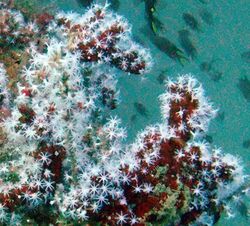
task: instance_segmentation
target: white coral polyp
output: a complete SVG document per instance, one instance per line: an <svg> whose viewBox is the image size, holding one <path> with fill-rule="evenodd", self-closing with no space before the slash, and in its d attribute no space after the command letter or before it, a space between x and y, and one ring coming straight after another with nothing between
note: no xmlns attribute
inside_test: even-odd
<svg viewBox="0 0 250 226"><path fill-rule="evenodd" d="M0 64L0 95L2 103L0 101L0 104L2 104L6 106L7 105L8 105L10 97L10 95L7 87L8 81L6 73L6 71L3 64Z"/></svg>
<svg viewBox="0 0 250 226"><path fill-rule="evenodd" d="M217 110L214 110L212 105L210 104L208 99L204 95L204 91L201 84L190 74L186 74L178 77L177 82L173 83L171 80L167 80L166 83L167 92L159 96L161 103L161 110L164 121L168 122L169 118L170 110L170 104L172 101L176 101L176 93L171 91L171 87L176 86L177 90L185 92L191 95L193 101L198 101L198 108L194 112L190 118L188 119L188 123L194 131L201 131L205 132L207 131L210 120L216 116Z"/></svg>
<svg viewBox="0 0 250 226"><path fill-rule="evenodd" d="M0 147L1 152L9 155L14 158L10 163L0 163L0 178L4 173L14 172L19 175L15 183L0 184L0 193L8 194L10 190L24 186L45 189L44 195L39 191L32 193L23 193L20 197L28 202L32 208L49 199L51 205L56 205L60 211L65 217L84 220L88 219L87 212L97 213L108 201L107 197L111 197L122 203L126 203L123 186L132 182L129 173L138 170L142 162L151 165L159 159L160 143L177 137L178 129L185 131L186 125L182 124L177 128L169 125L170 105L171 101L180 101L181 96L171 91L171 87L176 84L169 80L167 84L167 91L160 96L163 123L147 127L137 137L136 141L130 145L125 145L123 140L126 136L126 130L120 127L120 119L116 117L107 117L108 112L101 102L103 96L102 87L114 91L117 81L107 68L100 64L82 63L80 53L69 47L69 41L76 42L87 42L87 36L95 37L109 27L113 22L118 20L126 30L121 36L121 41L117 44L120 49L126 49L130 43L130 28L124 19L110 13L98 22L88 23L90 19L100 7L103 13L107 9L94 4L91 9L83 16L73 13L63 13L57 14L56 19L63 18L72 22L71 26L79 23L83 26L88 24L89 28L73 41L69 38L64 26L58 27L52 22L48 27L57 29L58 38L48 39L45 52L40 52L35 44L30 45L28 51L31 55L31 59L21 72L22 79L17 83L18 93L10 108L12 114L0 123L8 137L4 145ZM216 112L205 97L202 87L191 75L187 74L179 77L177 81L177 90L181 90L190 94L193 100L197 100L199 104L188 123L195 132L206 131L210 120L214 117ZM38 151L38 145L43 142L49 145L58 145L64 148L66 152L66 157L63 163L62 183L54 187L54 182L50 180L53 173L48 169L42 170L43 164L50 164L50 153L40 153L40 158L35 160L32 155ZM217 192L219 196L219 201L226 198L244 182L238 160L229 155L222 156L221 161L233 166L232 170L234 178L232 185L221 185ZM210 162L217 152L212 153L207 144L203 142L195 142L191 139L184 150L176 150L176 158L181 159L194 146L199 147L201 151L201 159L203 163ZM33 119L27 123L20 123L21 114L20 109L23 105L33 111ZM0 94L5 94L7 84L6 73L0 64ZM194 190L195 198L194 203L203 201L205 206L207 200L203 197L205 193L198 185ZM137 186L134 191L152 193L155 187L147 182ZM137 157L137 153L146 149L145 136L151 136L153 145L151 149L142 154L142 158ZM142 50L136 45L131 45L130 50L139 51L150 63L150 57L146 50ZM128 219L122 212L117 215L117 223L126 223ZM189 152L188 157L190 161L197 160L198 156ZM15 22L24 23L19 15ZM150 173L146 169L141 169L144 174ZM1 213L6 210L0 206L0 221ZM128 174L121 170L127 166ZM182 108L177 114L183 115ZM204 172L204 177L212 173ZM206 214L198 220L206 219ZM45 179L39 180L42 173ZM136 222L136 217L130 221ZM114 93L116 100L118 94ZM221 163L217 162L219 168ZM55 193L51 192L56 188Z"/></svg>

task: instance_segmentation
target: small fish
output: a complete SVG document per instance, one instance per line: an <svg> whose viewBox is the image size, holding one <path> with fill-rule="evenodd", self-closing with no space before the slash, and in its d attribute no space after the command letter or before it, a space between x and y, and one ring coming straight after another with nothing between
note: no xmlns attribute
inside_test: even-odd
<svg viewBox="0 0 250 226"><path fill-rule="evenodd" d="M244 78L239 79L238 87L247 101L250 102L250 83L249 78L248 80L245 76Z"/></svg>
<svg viewBox="0 0 250 226"><path fill-rule="evenodd" d="M166 38L164 37L158 36L156 36L152 39L151 40L159 50L165 53L171 58L178 61L179 63L183 65L185 61L189 61L188 60L185 56L182 50L177 47L176 45Z"/></svg>
<svg viewBox="0 0 250 226"><path fill-rule="evenodd" d="M192 15L189 13L183 13L183 19L187 26L188 26L193 30L197 31L201 31L200 25L196 18Z"/></svg>
<svg viewBox="0 0 250 226"><path fill-rule="evenodd" d="M211 62L202 62L200 65L200 70L204 72L209 72L210 71L212 66Z"/></svg>
<svg viewBox="0 0 250 226"><path fill-rule="evenodd" d="M186 58L184 52L180 49L172 42L166 38L158 35L155 35L152 31L147 28L149 27L143 27L141 28L140 29L141 33L143 33L158 49L162 52L166 54L172 59L177 61L182 65L184 65L185 62L189 61L187 57Z"/></svg>
<svg viewBox="0 0 250 226"><path fill-rule="evenodd" d="M159 84L163 84L166 79L167 76L166 76L164 71L162 72L158 75L157 80L159 83Z"/></svg>
<svg viewBox="0 0 250 226"><path fill-rule="evenodd" d="M140 102L136 102L135 101L134 106L137 112L141 115L145 117L148 117L148 111L145 106L141 103Z"/></svg>
<svg viewBox="0 0 250 226"><path fill-rule="evenodd" d="M159 32L158 31L163 29L164 27L163 23L155 16L156 12L156 8L155 6L157 2L157 0L144 0L145 4L145 10L147 17L147 19L151 29L155 35Z"/></svg>
<svg viewBox="0 0 250 226"><path fill-rule="evenodd" d="M241 53L241 59L248 63L250 63L250 51L246 51L246 52Z"/></svg>
<svg viewBox="0 0 250 226"><path fill-rule="evenodd" d="M180 45L181 45L184 50L188 56L192 58L193 60L197 55L197 50L196 48L190 39L190 32L187 30L182 30L178 32Z"/></svg>
<svg viewBox="0 0 250 226"><path fill-rule="evenodd" d="M250 148L250 139L246 140L245 140L242 145L244 149L245 148L247 149Z"/></svg>
<svg viewBox="0 0 250 226"><path fill-rule="evenodd" d="M215 70L210 73L209 74L211 79L216 82L220 80L222 78L223 72L221 72L219 71Z"/></svg>
<svg viewBox="0 0 250 226"><path fill-rule="evenodd" d="M211 13L205 9L202 9L199 14L203 21L208 25L212 25L214 24L213 17Z"/></svg>
<svg viewBox="0 0 250 226"><path fill-rule="evenodd" d="M136 113L135 115L134 113L130 118L130 122L134 123L136 121L137 117Z"/></svg>
<svg viewBox="0 0 250 226"><path fill-rule="evenodd" d="M222 78L223 72L220 71L220 65L218 64L218 60L212 60L208 62L202 62L200 65L200 70L206 73L212 80L216 82L218 81Z"/></svg>
<svg viewBox="0 0 250 226"><path fill-rule="evenodd" d="M223 111L219 111L217 115L217 119L220 119L218 120L223 121L225 118L225 112Z"/></svg>

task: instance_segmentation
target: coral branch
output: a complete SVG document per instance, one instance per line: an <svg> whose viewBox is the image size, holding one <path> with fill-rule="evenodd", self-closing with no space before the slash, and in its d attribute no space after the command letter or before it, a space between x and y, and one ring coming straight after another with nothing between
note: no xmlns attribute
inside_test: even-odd
<svg viewBox="0 0 250 226"><path fill-rule="evenodd" d="M179 76L176 82L168 80L166 84L166 92L160 96L163 123L146 127L132 144L125 144L126 130L120 126L122 121L117 117L110 117L110 111L116 107L119 96L116 87L117 80L107 65L114 66L124 71L139 74L147 71L151 66L149 53L131 40L130 27L123 18L108 11L107 6L92 5L84 15L72 13L57 13L55 17L46 13L36 15L33 21L26 22L20 12L1 4L0 13L0 171L0 225L50 224L57 225L77 224L100 225L187 225L195 222L202 226L207 218L213 223L217 221L224 207L229 217L233 215L232 211L227 202L244 183L243 169L238 158L228 154L223 154L220 149L212 147L201 138L207 130L210 120L217 113L205 97L202 87L191 75Z"/></svg>

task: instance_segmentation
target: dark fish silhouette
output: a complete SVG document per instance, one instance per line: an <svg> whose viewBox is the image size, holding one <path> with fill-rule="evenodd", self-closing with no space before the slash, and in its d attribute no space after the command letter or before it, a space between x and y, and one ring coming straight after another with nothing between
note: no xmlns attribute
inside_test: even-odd
<svg viewBox="0 0 250 226"><path fill-rule="evenodd" d="M211 79L216 82L217 81L218 81L222 78L223 72L222 72L215 70L210 73L209 74Z"/></svg>
<svg viewBox="0 0 250 226"><path fill-rule="evenodd" d="M156 12L156 8L155 6L157 2L157 0L144 0L145 4L145 10L148 22L150 26L150 27L154 34L157 34L158 30L162 30L163 28L164 27L162 22L155 16Z"/></svg>
<svg viewBox="0 0 250 226"><path fill-rule="evenodd" d="M250 63L250 51L248 51L241 53L241 56L242 60L243 60L248 63Z"/></svg>
<svg viewBox="0 0 250 226"><path fill-rule="evenodd" d="M130 118L130 122L134 123L136 121L137 117L136 113L135 115L134 113Z"/></svg>
<svg viewBox="0 0 250 226"><path fill-rule="evenodd" d="M185 65L183 64L188 61L188 60L187 56L186 58L184 52L180 49L172 42L168 39L164 37L158 35L154 35L154 33L146 27L143 27L139 30L160 50L160 51L166 54L171 58L174 60L178 61L181 65Z"/></svg>
<svg viewBox="0 0 250 226"><path fill-rule="evenodd" d="M205 9L202 9L199 14L203 21L208 25L212 25L214 24L213 17L211 13Z"/></svg>
<svg viewBox="0 0 250 226"><path fill-rule="evenodd" d="M197 50L193 43L192 42L190 38L190 32L187 30L182 30L178 32L180 45L181 45L184 50L188 56L192 58L193 60L197 55Z"/></svg>
<svg viewBox="0 0 250 226"><path fill-rule="evenodd" d="M245 76L244 78L239 79L238 87L247 101L250 102L250 83L249 78L248 80Z"/></svg>
<svg viewBox="0 0 250 226"><path fill-rule="evenodd" d="M201 31L200 25L196 18L192 15L189 13L183 13L183 19L187 26L188 26L193 30L197 31Z"/></svg>
<svg viewBox="0 0 250 226"><path fill-rule="evenodd" d="M220 66L217 61L219 60L212 60L208 62L202 62L200 65L200 70L206 73L212 80L216 82L220 80L222 78L223 72L220 71Z"/></svg>
<svg viewBox="0 0 250 226"><path fill-rule="evenodd" d="M158 49L166 54L171 58L177 61L183 65L185 61L189 61L188 60L185 56L182 50L177 47L176 45L166 38L165 37L157 36L153 37L155 38L150 39Z"/></svg>
<svg viewBox="0 0 250 226"><path fill-rule="evenodd" d="M250 148L250 139L246 140L245 140L242 145L244 149L245 148L247 149Z"/></svg>
<svg viewBox="0 0 250 226"><path fill-rule="evenodd" d="M211 70L212 66L211 62L202 62L200 65L200 70L204 72L209 72Z"/></svg>
<svg viewBox="0 0 250 226"><path fill-rule="evenodd" d="M223 111L221 112L220 110L217 115L217 119L220 119L218 120L223 121L225 118L225 112Z"/></svg>
<svg viewBox="0 0 250 226"><path fill-rule="evenodd" d="M136 102L135 101L134 106L137 112L141 115L145 117L148 117L148 111L145 106L141 103L140 102Z"/></svg>
<svg viewBox="0 0 250 226"><path fill-rule="evenodd" d="M157 80L159 83L159 84L163 84L166 79L167 76L166 76L164 71L163 71L158 75Z"/></svg>

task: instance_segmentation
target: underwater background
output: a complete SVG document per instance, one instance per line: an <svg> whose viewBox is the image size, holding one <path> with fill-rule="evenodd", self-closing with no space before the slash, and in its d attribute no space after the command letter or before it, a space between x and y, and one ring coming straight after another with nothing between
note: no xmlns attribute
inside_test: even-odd
<svg viewBox="0 0 250 226"><path fill-rule="evenodd" d="M151 72L143 76L129 75L119 70L114 71L119 79L118 84L120 91L120 104L113 114L122 118L123 126L127 128L129 142L133 140L138 132L149 125L160 121L160 112L158 95L164 92L164 80L168 78L176 78L178 74L191 73L202 83L206 94L219 110L217 118L211 121L209 132L206 137L207 141L221 148L225 151L241 157L248 175L250 171L250 76L249 72L250 58L250 13L250 0L158 0L155 9L154 15L161 23L161 28L154 30L151 23L146 1L142 0L111 0L111 8L126 18L132 26L133 39L140 43L150 51L155 62ZM91 0L49 0L43 1L35 0L36 4L66 11L84 12ZM235 218L229 221L222 217L216 225L250 225L249 214L250 202L246 202L246 207L239 207L240 214ZM185 59L180 62L168 56L164 48L165 42L170 42L184 52ZM155 38L155 32L162 38L162 42ZM100 3L106 0L94 1Z"/></svg>

